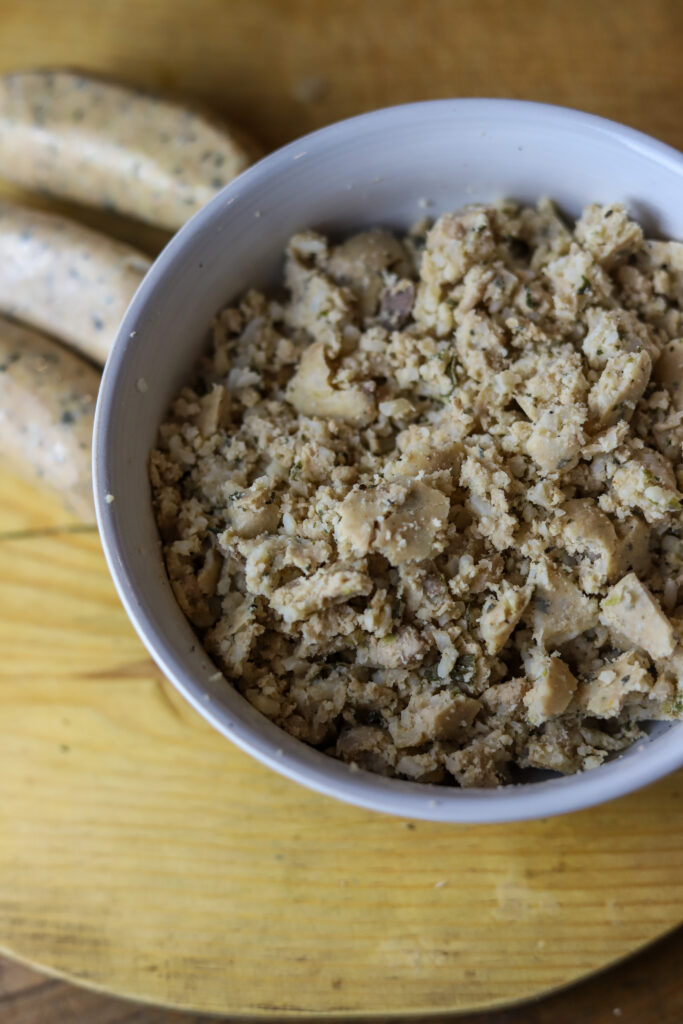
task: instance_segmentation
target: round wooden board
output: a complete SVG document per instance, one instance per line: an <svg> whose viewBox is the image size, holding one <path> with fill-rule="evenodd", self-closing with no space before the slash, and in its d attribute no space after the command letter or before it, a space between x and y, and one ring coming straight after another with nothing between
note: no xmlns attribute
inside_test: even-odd
<svg viewBox="0 0 683 1024"><path fill-rule="evenodd" d="M683 921L683 778L680 774L629 798L574 816L510 826L456 827L398 820L347 807L298 787L258 765L207 726L160 675L142 648L118 603L93 529L68 522L58 507L6 474L0 477L0 650L0 945L5 951L78 981L133 998L203 1011L260 1016L404 1014L471 1010L528 999L575 980L638 949Z"/></svg>
<svg viewBox="0 0 683 1024"><path fill-rule="evenodd" d="M307 792L258 766L206 726L161 678L129 626L108 578L96 535L67 520L59 508L8 475L0 475L0 944L15 955L87 984L140 999L231 1014L406 1014L480 1008L540 995L626 955L683 921L683 775L616 803L568 818L505 827L448 827L381 818ZM678 38L668 0L616 5L609 18L595 19L592 0L557 6L550 18L499 0L460 4L431 0L427 17L416 0L347 0L324 18L310 0L197 0L190 11L184 0L126 0L94 6L90 0L1 0L0 68L75 65L205 102L274 146L332 120L391 103L451 95L521 96L581 107L634 124L674 144L682 144ZM161 238L108 216L78 211L91 222L155 250ZM520 38L533 58L520 59Z"/></svg>

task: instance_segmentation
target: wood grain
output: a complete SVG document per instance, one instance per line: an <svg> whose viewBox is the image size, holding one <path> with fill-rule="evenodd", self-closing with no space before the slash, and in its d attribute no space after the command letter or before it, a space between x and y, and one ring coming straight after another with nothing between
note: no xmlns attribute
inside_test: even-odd
<svg viewBox="0 0 683 1024"><path fill-rule="evenodd" d="M270 148L323 124L379 106L445 96L510 96L570 105L624 121L681 147L683 136L678 99L681 82L680 44L683 33L683 6L676 0L650 0L646 6L634 0L576 0L571 5L558 0L383 0L224 0L109 0L94 5L88 0L63 0L58 6L47 0L0 0L0 70L42 65L82 67L199 100L249 130Z"/></svg>
<svg viewBox="0 0 683 1024"><path fill-rule="evenodd" d="M347 808L305 791L257 766L207 727L158 675L124 617L106 573L96 535L67 516L57 503L0 471L0 946L88 985L178 1007L256 1016L403 1014L414 1022L421 1014L487 1007L539 995L610 964L683 920L683 775L604 808L556 820L493 828L449 827L398 821ZM306 0L74 0L0 0L0 71L33 66L78 66L205 102L273 147L330 121L386 104L451 95L513 96L566 104L624 121L681 147L683 5L676 1L526 0L347 0L343 3ZM41 982L2 968L0 1014L12 1024L70 1020L171 1022L182 1019L169 1011L139 1009ZM670 1024L683 1018L677 973L668 975L654 950L640 960L655 989L631 1001L613 999L624 1021ZM614 1020L600 978L575 993L489 1019L536 1023ZM77 215L153 252L164 238L112 216L80 210Z"/></svg>
<svg viewBox="0 0 683 1024"><path fill-rule="evenodd" d="M454 1016L432 1015L420 1020L431 1024L550 1024L679 1024L683 1018L683 986L680 981L680 966L683 955L683 931L679 930L635 957L572 988L529 1004L503 1010ZM82 1024L209 1024L219 1018L143 1006L82 989L48 978L18 963L0 957L0 1018L7 1024L60 1024L66 1021ZM419 1018L413 1018L411 1024L420 1024Z"/></svg>

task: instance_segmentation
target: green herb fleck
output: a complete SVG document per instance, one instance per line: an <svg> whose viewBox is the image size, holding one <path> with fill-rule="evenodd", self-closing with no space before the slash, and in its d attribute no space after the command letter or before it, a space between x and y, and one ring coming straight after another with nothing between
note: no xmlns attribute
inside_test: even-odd
<svg viewBox="0 0 683 1024"><path fill-rule="evenodd" d="M475 673L476 663L476 657L472 654L465 654L458 657L458 659L451 674L451 680L457 684L465 684L471 681Z"/></svg>
<svg viewBox="0 0 683 1024"><path fill-rule="evenodd" d="M669 703L663 706L663 709L665 713L674 717L683 717L683 696L679 695Z"/></svg>

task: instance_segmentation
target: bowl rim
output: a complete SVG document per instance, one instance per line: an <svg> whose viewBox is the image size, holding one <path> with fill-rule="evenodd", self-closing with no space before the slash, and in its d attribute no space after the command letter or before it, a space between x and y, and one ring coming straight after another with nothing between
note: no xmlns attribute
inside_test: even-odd
<svg viewBox="0 0 683 1024"><path fill-rule="evenodd" d="M417 102L382 108L326 125L271 152L240 174L188 220L163 248L137 290L120 325L104 370L96 407L93 442L93 486L97 522L105 558L119 598L140 639L164 675L205 720L237 746L274 771L310 789L359 807L402 817L450 823L473 824L501 823L549 817L584 809L624 795L649 784L683 766L683 745L645 743L646 757L640 756L640 748L629 755L590 771L543 782L486 789L451 788L383 777L352 768L295 740L297 750L304 747L308 757L280 749L247 724L233 721L226 706L219 701L208 701L203 687L170 651L135 590L122 547L120 527L105 497L109 492L109 426L117 412L117 386L127 360L127 343L143 309L152 302L155 293L192 238L210 229L215 215L228 199L234 201L271 176L277 167L322 142L341 142L382 122L382 127L445 115L498 115L536 123L545 120L596 135L605 135L680 175L683 192L683 153L629 126L576 109L524 100L488 98L453 98ZM277 728L286 743L290 738Z"/></svg>

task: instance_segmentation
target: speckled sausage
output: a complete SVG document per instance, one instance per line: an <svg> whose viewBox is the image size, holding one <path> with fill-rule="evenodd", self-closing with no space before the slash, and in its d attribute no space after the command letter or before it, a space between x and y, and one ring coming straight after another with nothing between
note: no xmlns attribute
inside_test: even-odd
<svg viewBox="0 0 683 1024"><path fill-rule="evenodd" d="M207 117L177 104L131 89L70 72L26 72L0 77L0 174L16 183L87 204L105 207L174 231L250 163L251 146L229 128L213 124Z"/></svg>
<svg viewBox="0 0 683 1024"><path fill-rule="evenodd" d="M0 455L28 481L40 481L61 495L67 507L87 523L94 520L91 471L91 448L94 410L100 375L88 362L55 342L33 330L0 318Z"/></svg>
<svg viewBox="0 0 683 1024"><path fill-rule="evenodd" d="M49 333L78 349L97 362L104 363L121 319L150 262L146 256L131 247L60 216L40 212L0 200L0 313L9 315Z"/></svg>

